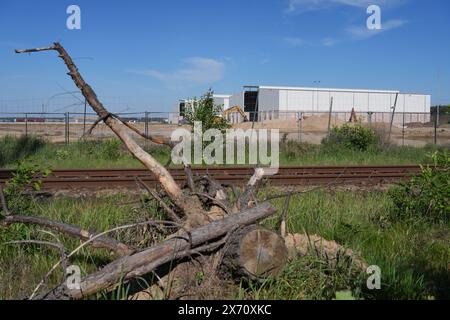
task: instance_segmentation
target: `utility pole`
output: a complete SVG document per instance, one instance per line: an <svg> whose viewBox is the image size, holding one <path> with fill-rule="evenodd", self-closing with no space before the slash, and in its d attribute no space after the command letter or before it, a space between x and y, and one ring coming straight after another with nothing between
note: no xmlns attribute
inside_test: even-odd
<svg viewBox="0 0 450 320"><path fill-rule="evenodd" d="M394 118L396 110L397 103L398 99L399 93L397 93L395 99L394 106L392 106L392 110L393 108L391 119L389 132L388 141L390 141L392 130Z"/></svg>
<svg viewBox="0 0 450 320"><path fill-rule="evenodd" d="M331 124L331 120L333 104L333 97L331 97L330 102L329 114L328 121L327 137L327 141L328 140L330 136Z"/></svg>
<svg viewBox="0 0 450 320"><path fill-rule="evenodd" d="M83 125L83 136L84 136L86 132L85 128L86 130L86 117L87 105L87 101L85 98L84 106L84 110Z"/></svg>

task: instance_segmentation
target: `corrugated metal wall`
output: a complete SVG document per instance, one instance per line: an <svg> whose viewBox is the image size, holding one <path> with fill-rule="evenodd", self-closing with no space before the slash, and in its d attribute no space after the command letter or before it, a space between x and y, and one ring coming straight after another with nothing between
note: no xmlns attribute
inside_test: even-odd
<svg viewBox="0 0 450 320"><path fill-rule="evenodd" d="M333 97L333 111L337 111L350 112L354 107L357 112L390 112L395 102L396 93L386 92L332 91L310 90L299 90L267 89L261 88L259 91L259 111L268 111L272 110L289 111L328 111L331 97ZM429 112L431 105L431 97L428 95L412 94L399 94L397 104L397 112Z"/></svg>

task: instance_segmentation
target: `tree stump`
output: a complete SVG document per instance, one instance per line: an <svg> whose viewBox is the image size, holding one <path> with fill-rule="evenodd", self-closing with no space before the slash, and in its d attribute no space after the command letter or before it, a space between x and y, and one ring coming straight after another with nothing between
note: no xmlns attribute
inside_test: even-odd
<svg viewBox="0 0 450 320"><path fill-rule="evenodd" d="M235 232L227 247L223 258L222 265L232 273L233 277L237 279L244 278L255 280L261 280L278 274L284 265L287 255L287 251L284 240L277 233L263 228L257 225L251 225Z"/></svg>

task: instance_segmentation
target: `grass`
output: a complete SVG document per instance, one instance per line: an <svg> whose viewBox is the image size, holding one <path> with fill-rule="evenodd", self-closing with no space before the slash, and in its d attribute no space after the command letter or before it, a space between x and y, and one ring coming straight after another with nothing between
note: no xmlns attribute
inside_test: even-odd
<svg viewBox="0 0 450 320"><path fill-rule="evenodd" d="M1 230L0 237L0 299L22 299L28 297L42 278L60 258L59 251L31 244L21 245L11 245L5 244L11 241L37 239L55 241L50 237L40 232L42 228L30 225L17 224ZM33 215L46 217L55 220L77 225L88 230L107 230L117 226L139 221L147 221L155 208L151 207L147 210L136 211L131 204L120 204L135 200L126 195L113 195L100 198L77 199L64 197L48 200L39 200L33 201L31 210ZM92 249L87 246L71 259L71 263L79 266L83 275L93 272L100 266L107 264L112 258L107 250ZM122 241L133 244L140 243L150 245L155 239L148 232L130 233L125 231L111 235ZM67 253L79 246L80 241L55 233L64 244ZM59 268L50 279L44 289L49 289L62 281L62 272Z"/></svg>
<svg viewBox="0 0 450 320"><path fill-rule="evenodd" d="M324 297L322 291L330 286L336 291L343 289L352 289L362 297L378 299L426 299L432 297L439 299L450 299L450 273L448 269L450 261L450 233L448 224L434 224L425 220L390 222L389 217L393 203L385 192L331 192L319 191L292 198L287 224L288 232L306 232L310 234L317 234L329 240L333 240L359 253L371 265L378 265L382 271L382 290L368 291L362 282L355 287L349 280L343 281L342 274L337 269L319 273L318 268L303 268L304 263L311 265L308 261L298 261L286 268L283 280L263 291L263 298L276 298L304 296L308 298ZM275 203L280 209L284 202L280 200ZM299 281L304 282L301 286L291 284ZM330 298L329 292L325 297Z"/></svg>
<svg viewBox="0 0 450 320"><path fill-rule="evenodd" d="M16 161L26 157L31 157L35 163L44 167L67 169L80 168L141 168L142 164L132 157L125 149L123 145L116 140L84 141L75 142L68 145L62 144L52 144L33 137L16 139L7 137L0 140L0 166L11 168L15 166ZM363 151L344 149L337 150L332 147L320 145L310 145L290 141L280 143L280 165L290 166L311 165L362 165L419 164L426 158L427 154L437 148L431 145L424 148L404 147L396 147L380 148ZM159 161L164 164L169 162L171 150L164 146L150 146L144 148L149 152Z"/></svg>
<svg viewBox="0 0 450 320"><path fill-rule="evenodd" d="M448 270L450 259L450 233L448 224L434 224L424 221L404 221L392 222L387 218L393 204L385 192L354 192L318 190L313 192L293 197L289 211L287 224L288 232L306 232L320 235L328 240L333 240L354 250L367 260L370 265L378 265L382 271L381 279L382 287L380 291L368 291L365 287L365 279L357 279L350 277L345 266L331 269L320 260L314 257L298 259L289 263L276 281L269 281L257 286L242 285L233 297L244 299L332 299L338 291L352 290L354 297L368 299L450 299L450 274ZM0 299L23 298L30 294L41 278L59 258L58 252L33 245L3 245L9 241L42 237L37 228L21 225L16 225L0 232ZM80 199L61 197L50 200L41 200L33 203L33 214L43 216L97 230L103 230L132 221L142 221L154 215L154 209L138 210L136 204L129 204L136 196L120 194L98 198L93 197ZM80 266L83 276L110 261L111 257L104 251L85 248L71 262ZM129 234L118 234L121 241L152 241L149 233ZM75 248L80 242L67 238L63 238L67 251ZM61 269L50 280L49 288L61 281ZM280 199L271 201L281 212L284 200ZM281 190L269 188L262 191L267 195L277 194ZM274 226L275 217L265 222L268 227Z"/></svg>
<svg viewBox="0 0 450 320"><path fill-rule="evenodd" d="M293 197L289 208L287 226L288 232L317 234L328 240L333 240L359 253L371 265L378 265L381 269L382 290L367 291L364 278L351 278L345 265L331 269L316 257L303 258L290 262L276 280L269 280L260 285L242 284L233 297L245 299L333 299L337 292L351 290L354 297L368 299L450 299L450 227L448 223L433 223L425 219L392 220L391 215L393 203L388 194L382 191L356 192L318 190ZM130 157L116 140L78 142L66 146L5 138L0 140L1 159L10 167L21 157L31 156L35 162L47 167L65 168L140 167L139 163ZM0 232L0 299L23 298L29 295L42 277L60 257L54 250L33 245L4 245L10 241L45 237L35 226L15 225ZM138 210L136 205L128 203L137 196L123 194L119 195L77 199L64 197L33 201L30 212L37 215L102 231L132 221L141 221L160 214L152 206L147 210ZM330 147L305 145L286 141L281 147L281 165L397 164L419 164L433 148L408 148L394 147L366 151L334 150ZM85 248L71 262L80 266L83 274L89 273L112 260L107 252ZM144 245L157 241L150 232L118 234L119 239L126 242L139 242ZM163 147L154 147L149 151L164 164L169 158L170 150ZM61 282L62 276L60 270L49 279L46 289ZM80 242L67 238L62 239L68 251L76 247ZM262 196L281 192L277 189L265 188ZM270 201L281 211L284 199ZM264 221L267 226L274 227L275 218Z"/></svg>
<svg viewBox="0 0 450 320"><path fill-rule="evenodd" d="M0 138L0 167L9 164L13 163L25 157L33 155L39 152L46 144L44 140L23 136L19 138L15 138L10 136L5 136L7 137Z"/></svg>

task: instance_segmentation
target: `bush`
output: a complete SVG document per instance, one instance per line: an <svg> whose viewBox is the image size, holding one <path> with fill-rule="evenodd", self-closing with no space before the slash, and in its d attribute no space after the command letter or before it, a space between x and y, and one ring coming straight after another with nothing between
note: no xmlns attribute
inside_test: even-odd
<svg viewBox="0 0 450 320"><path fill-rule="evenodd" d="M188 123L193 126L195 122L202 122L202 131L204 132L210 129L226 130L229 126L226 120L218 115L221 114L223 106L214 104L213 91L209 90L206 94L202 96L199 100L195 99L190 106L186 109L185 116Z"/></svg>
<svg viewBox="0 0 450 320"><path fill-rule="evenodd" d="M8 209L13 213L22 214L30 209L32 202L32 195L26 191L31 190L40 191L42 184L42 179L48 176L52 171L48 168L42 168L27 159L19 161L15 169L15 172L12 177L5 183L4 192Z"/></svg>
<svg viewBox="0 0 450 320"><path fill-rule="evenodd" d="M110 139L105 141L104 141L101 146L101 151L100 151L103 158L109 160L116 160L120 158L122 154L122 149L121 151L122 143L120 140L116 139Z"/></svg>
<svg viewBox="0 0 450 320"><path fill-rule="evenodd" d="M334 147L338 147L360 151L365 151L371 148L378 146L380 140L378 136L375 131L370 128L365 127L361 125L350 125L346 124L340 127L336 127L332 129L328 138L324 139L322 143L328 146Z"/></svg>
<svg viewBox="0 0 450 320"><path fill-rule="evenodd" d="M423 218L431 220L435 222L446 222L450 221L450 157L447 151L437 151L431 155L432 165L421 166L421 173L413 178L409 181L389 190L389 194L392 199L394 204L392 216L395 220L399 220L413 218Z"/></svg>

